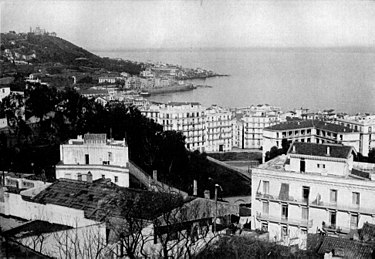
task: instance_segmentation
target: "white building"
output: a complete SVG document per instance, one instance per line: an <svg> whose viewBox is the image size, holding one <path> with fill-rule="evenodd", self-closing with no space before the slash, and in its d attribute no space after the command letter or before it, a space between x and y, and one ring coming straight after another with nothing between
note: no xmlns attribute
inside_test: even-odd
<svg viewBox="0 0 375 259"><path fill-rule="evenodd" d="M283 155L267 162L252 172L252 229L262 229L268 231L270 240L286 245L298 244L302 248L306 248L306 239L307 233L323 232L327 234L344 235L363 226L364 222L375 223L375 208L374 204L375 190L375 168L362 163L353 163L354 148L349 146L295 142L291 147L287 155Z"/></svg>
<svg viewBox="0 0 375 259"><path fill-rule="evenodd" d="M165 104L159 103L150 105L148 108L141 109L142 114L148 118L163 126L164 130L173 130L180 131L186 138L186 145L188 149L195 150L205 151L205 123L204 108L198 103L172 102Z"/></svg>
<svg viewBox="0 0 375 259"><path fill-rule="evenodd" d="M99 77L98 80L99 83L108 83L112 84L116 83L117 79L117 77L116 77L102 76L104 77Z"/></svg>
<svg viewBox="0 0 375 259"><path fill-rule="evenodd" d="M84 181L88 179L95 180L101 178L109 178L114 183L123 187L129 187L128 148L124 140L121 141L107 140L106 134L85 134L83 139L80 135L77 139L71 139L68 144L64 144L60 146L60 158L61 162L56 166L56 179L63 178L83 180Z"/></svg>
<svg viewBox="0 0 375 259"><path fill-rule="evenodd" d="M147 107L145 106L141 111L144 116L153 120L157 123L163 125L164 130L174 130L182 132L186 139L187 148L191 150L198 150L202 152L213 152L228 151L232 149L233 143L233 125L232 114L230 111L218 106L214 105L206 109L198 103L172 102L167 103L168 104L155 103Z"/></svg>
<svg viewBox="0 0 375 259"><path fill-rule="evenodd" d="M353 146L357 152L359 149L360 133L348 127L343 126L317 120L295 120L293 121L287 122L274 125L263 130L263 158L265 158L265 153L275 146L278 148L282 148L282 140L285 139L289 141L295 141L321 144L328 143L335 143L352 146Z"/></svg>
<svg viewBox="0 0 375 259"><path fill-rule="evenodd" d="M233 134L232 117L232 113L228 110L218 106L214 105L205 110L205 129L206 136L205 147L205 151L209 152L226 151L231 151L233 144Z"/></svg>
<svg viewBox="0 0 375 259"><path fill-rule="evenodd" d="M365 156L367 156L370 150L375 147L375 115L367 115L363 116L357 115L359 116L348 116L343 118L339 118L332 122L351 128L353 130L358 131L360 135L360 140L358 152Z"/></svg>

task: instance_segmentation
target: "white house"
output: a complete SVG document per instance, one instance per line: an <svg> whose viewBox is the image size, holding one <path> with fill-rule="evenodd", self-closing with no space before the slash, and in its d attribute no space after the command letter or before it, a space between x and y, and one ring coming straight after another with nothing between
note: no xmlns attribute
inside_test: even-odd
<svg viewBox="0 0 375 259"><path fill-rule="evenodd" d="M56 179L63 178L83 180L90 178L94 180L101 178L109 178L114 183L123 187L129 187L128 148L124 140L121 141L107 140L106 134L85 134L83 138L80 136L76 139L69 140L68 144L64 144L60 146L60 158L61 162L56 166Z"/></svg>

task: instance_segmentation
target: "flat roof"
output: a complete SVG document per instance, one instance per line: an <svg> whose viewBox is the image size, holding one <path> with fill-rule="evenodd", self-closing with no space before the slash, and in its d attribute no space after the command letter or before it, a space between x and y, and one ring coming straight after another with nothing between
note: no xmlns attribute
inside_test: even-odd
<svg viewBox="0 0 375 259"><path fill-rule="evenodd" d="M345 126L331 123L322 121L320 120L299 120L297 121L294 120L282 123L281 123L265 128L267 130L277 131L286 130L291 130L307 128L313 128L335 132L356 132L355 130Z"/></svg>

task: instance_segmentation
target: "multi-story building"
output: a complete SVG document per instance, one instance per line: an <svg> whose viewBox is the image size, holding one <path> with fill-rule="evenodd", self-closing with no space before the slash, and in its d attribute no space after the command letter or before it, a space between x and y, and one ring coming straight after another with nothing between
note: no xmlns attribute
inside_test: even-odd
<svg viewBox="0 0 375 259"><path fill-rule="evenodd" d="M355 129L318 120L295 120L293 121L285 122L268 127L263 130L263 158L265 158L265 153L275 146L278 148L282 148L282 140L285 139L289 141L295 141L321 144L328 143L335 143L353 146L357 152L359 150L360 134Z"/></svg>
<svg viewBox="0 0 375 259"><path fill-rule="evenodd" d="M362 116L358 115L356 116L347 116L343 118L338 118L331 122L341 125L351 128L351 129L359 132L360 136L360 140L358 152L365 156L367 156L370 150L375 147L375 115L366 115Z"/></svg>
<svg viewBox="0 0 375 259"><path fill-rule="evenodd" d="M232 117L232 113L228 110L218 106L214 105L205 110L205 136L206 134L205 143L205 151L209 152L226 151L231 151L233 144L233 134Z"/></svg>
<svg viewBox="0 0 375 259"><path fill-rule="evenodd" d="M263 145L263 129L270 126L274 125L280 122L280 118L279 116L280 112L280 108L267 105L258 105L256 106L252 106L244 110L246 115L242 118L243 124L243 142L241 148L261 148Z"/></svg>
<svg viewBox="0 0 375 259"><path fill-rule="evenodd" d="M355 151L353 147L340 145L294 142L290 148L288 154L277 157L260 166L252 171L252 228L268 231L270 240L279 242L286 245L298 244L302 248L306 247L306 241L307 233L321 232L325 234L345 235L351 231L362 227L365 222L375 223L375 210L373 198L375 197L375 166L370 164L352 162Z"/></svg>
<svg viewBox="0 0 375 259"><path fill-rule="evenodd" d="M188 149L195 150L205 151L205 125L204 108L198 103L172 102L167 103L155 103L146 108L141 109L142 114L160 124L163 126L164 130L173 130L180 131L186 138L186 145Z"/></svg>
<svg viewBox="0 0 375 259"><path fill-rule="evenodd" d="M86 181L88 179L95 180L101 178L109 178L114 183L123 187L129 187L128 150L125 140L119 141L111 140L107 140L106 134L85 134L83 139L81 135L76 139L69 140L68 144L60 145L60 162L56 167L56 178L66 178Z"/></svg>

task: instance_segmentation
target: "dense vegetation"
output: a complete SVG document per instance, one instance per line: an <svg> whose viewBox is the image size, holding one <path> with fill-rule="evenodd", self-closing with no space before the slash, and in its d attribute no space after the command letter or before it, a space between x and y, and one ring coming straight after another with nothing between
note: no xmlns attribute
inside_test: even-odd
<svg viewBox="0 0 375 259"><path fill-rule="evenodd" d="M198 181L199 195L203 196L204 189L210 189L212 194L216 182L223 186L224 191L221 195L229 194L233 195L250 194L250 183L240 179L236 181L229 181L230 176L235 177L234 173L228 172L224 169L210 163L206 158L206 154L185 150L185 138L180 132L172 131L164 131L161 125L157 124L143 116L135 107L127 106L119 102L113 102L104 107L94 101L81 96L72 88L66 88L62 91L58 91L54 88L36 84L25 91L26 103L26 118L34 117L38 123L26 124L17 114L17 106L10 106L12 96L7 97L1 105L7 112L8 119L13 121L10 134L1 133L0 142L0 170L11 167L15 170L29 172L34 169L36 173L42 170L48 173L59 160L59 145L70 139L86 133L106 133L109 138L120 139L126 138L129 147L130 159L147 172L151 174L153 170L158 170L158 179L188 192L192 193L194 178ZM221 180L216 180L225 175Z"/></svg>
<svg viewBox="0 0 375 259"><path fill-rule="evenodd" d="M9 49L20 54L29 55L33 53L36 53L36 59L30 60L33 65L41 63L58 63L77 68L82 66L90 68L103 68L110 71L125 72L138 75L142 69L142 65L134 62L122 60L118 60L106 58L102 58L96 55L61 38L44 35L36 35L29 33L24 36L21 36L17 34L6 34L2 33L0 38L1 40L1 50Z"/></svg>

